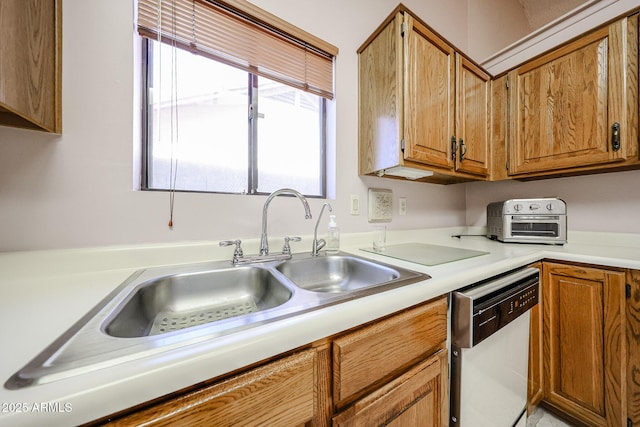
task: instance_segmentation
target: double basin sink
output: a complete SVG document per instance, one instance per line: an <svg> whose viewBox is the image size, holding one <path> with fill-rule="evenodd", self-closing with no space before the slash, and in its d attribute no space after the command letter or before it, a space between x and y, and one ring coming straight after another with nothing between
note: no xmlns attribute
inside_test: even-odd
<svg viewBox="0 0 640 427"><path fill-rule="evenodd" d="M67 331L5 383L5 388L16 389L36 384L41 384L177 349L307 312L428 279L428 275L368 260L351 254L340 253L333 255L294 254L291 259L238 266L233 266L227 261L153 268L137 271Z"/></svg>

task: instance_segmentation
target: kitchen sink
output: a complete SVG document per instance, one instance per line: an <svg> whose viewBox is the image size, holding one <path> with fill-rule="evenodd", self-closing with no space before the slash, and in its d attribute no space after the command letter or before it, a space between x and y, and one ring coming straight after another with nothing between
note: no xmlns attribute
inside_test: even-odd
<svg viewBox="0 0 640 427"><path fill-rule="evenodd" d="M276 321L284 321L293 316L428 279L427 275L369 260L350 254L312 256L312 254L295 254L289 259L234 266L228 261L150 268L137 271L5 383L7 389L17 389L36 384L46 383L145 357L150 357Z"/></svg>
<svg viewBox="0 0 640 427"><path fill-rule="evenodd" d="M274 276L271 270L244 266L225 268L217 270L169 275L151 280L141 285L123 305L115 316L109 321L104 330L108 335L123 338L139 337L167 333L194 326L218 321L261 311L282 305L292 297L292 291Z"/></svg>
<svg viewBox="0 0 640 427"><path fill-rule="evenodd" d="M393 268L349 255L329 255L318 257L310 257L285 261L276 268L300 288L315 292L342 293L371 288L399 279L401 275L399 271Z"/></svg>

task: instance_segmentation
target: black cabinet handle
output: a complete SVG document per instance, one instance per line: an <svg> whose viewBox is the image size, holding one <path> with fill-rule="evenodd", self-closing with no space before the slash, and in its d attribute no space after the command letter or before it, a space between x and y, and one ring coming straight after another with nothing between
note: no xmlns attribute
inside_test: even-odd
<svg viewBox="0 0 640 427"><path fill-rule="evenodd" d="M620 136L620 124L617 122L612 125L612 149L615 153L615 151L619 151L621 147Z"/></svg>
<svg viewBox="0 0 640 427"><path fill-rule="evenodd" d="M455 161L457 157L457 143L456 138L457 137L453 136L451 138L451 159Z"/></svg>
<svg viewBox="0 0 640 427"><path fill-rule="evenodd" d="M460 147L460 154L459 158L461 163L463 161L466 154L467 148L466 150L466 145L463 140L464 139L460 139L459 143Z"/></svg>

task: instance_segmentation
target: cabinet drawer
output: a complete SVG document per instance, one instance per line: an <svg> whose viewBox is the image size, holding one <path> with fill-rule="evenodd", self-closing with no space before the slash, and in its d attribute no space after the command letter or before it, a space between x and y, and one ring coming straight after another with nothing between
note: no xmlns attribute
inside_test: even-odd
<svg viewBox="0 0 640 427"><path fill-rule="evenodd" d="M365 393L398 375L430 354L445 346L447 330L447 304L446 297L441 297L430 302L360 329L333 341L334 391L334 402L338 408L360 397Z"/></svg>
<svg viewBox="0 0 640 427"><path fill-rule="evenodd" d="M214 426L231 425L254 426L262 425L283 426L291 426L302 425L314 419L315 412L314 393L315 370L317 355L316 350L307 350L257 368L208 387L203 388L149 408L117 421L111 425L135 425L172 426L176 425L193 426Z"/></svg>
<svg viewBox="0 0 640 427"><path fill-rule="evenodd" d="M377 425L392 425L396 427L439 426L448 425L447 381L448 377L447 353L445 349L441 351L422 362L378 390L358 401L333 419L333 427L353 427Z"/></svg>

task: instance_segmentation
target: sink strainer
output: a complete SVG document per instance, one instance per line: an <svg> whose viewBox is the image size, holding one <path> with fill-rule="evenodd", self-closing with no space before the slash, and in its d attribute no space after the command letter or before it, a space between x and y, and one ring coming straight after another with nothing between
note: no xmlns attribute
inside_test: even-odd
<svg viewBox="0 0 640 427"><path fill-rule="evenodd" d="M203 324L247 314L258 311L258 309L254 301L248 301L246 302L212 307L186 312L174 312L170 311L160 312L157 314L152 325L149 335L153 335L165 333Z"/></svg>

